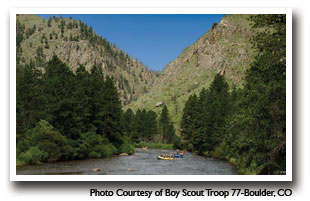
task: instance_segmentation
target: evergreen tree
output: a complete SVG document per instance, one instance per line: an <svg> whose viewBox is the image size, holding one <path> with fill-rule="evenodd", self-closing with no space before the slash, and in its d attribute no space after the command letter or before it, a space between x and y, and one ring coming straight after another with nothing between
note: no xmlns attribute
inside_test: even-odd
<svg viewBox="0 0 310 201"><path fill-rule="evenodd" d="M157 123L157 115L154 111L150 110L149 110L147 114L146 124L147 132L146 138L148 141L152 141L158 132Z"/></svg>
<svg viewBox="0 0 310 201"><path fill-rule="evenodd" d="M50 16L47 22L48 27L51 27L52 18Z"/></svg>
<svg viewBox="0 0 310 201"><path fill-rule="evenodd" d="M189 145L188 149L191 150L193 149L193 144L195 136L196 135L199 124L198 123L198 117L201 112L200 106L198 102L198 98L196 94L192 95L191 95L186 102L183 110L183 114L181 122L181 135L185 141L186 140L189 144Z"/></svg>
<svg viewBox="0 0 310 201"><path fill-rule="evenodd" d="M229 88L227 84L223 75L217 74L214 79L209 89L206 93L206 98L202 97L201 103L205 98L203 105L203 109L201 117L201 123L199 127L199 137L201 141L196 145L199 152L208 151L213 151L216 146L220 143L224 136L225 121L227 116L230 112L230 106L229 101L230 95L228 91Z"/></svg>
<svg viewBox="0 0 310 201"><path fill-rule="evenodd" d="M44 55L42 46L39 46L36 50L36 63L38 66L42 66L44 62Z"/></svg>
<svg viewBox="0 0 310 201"><path fill-rule="evenodd" d="M80 65L78 69L76 71L75 78L75 82L73 83L75 86L75 91L74 89L72 98L76 104L75 106L76 106L75 110L76 110L77 117L80 121L80 126L81 132L85 132L91 130L92 130L91 122L89 122L90 112L90 99L89 95L90 81L90 75L88 71L86 70L84 65Z"/></svg>
<svg viewBox="0 0 310 201"><path fill-rule="evenodd" d="M18 21L20 20L17 20L16 23L16 63L19 64L20 62L20 54L22 53L22 49L20 45L24 38L23 33L24 35L24 32L25 26Z"/></svg>
<svg viewBox="0 0 310 201"><path fill-rule="evenodd" d="M99 134L103 135L103 126L104 128L103 121L103 117L104 113L102 113L104 104L104 99L105 87L104 76L102 70L102 69L95 65L94 65L91 70L90 78L89 82L90 82L89 86L88 97L90 98L89 102L90 112L89 121L96 129L96 133Z"/></svg>
<svg viewBox="0 0 310 201"><path fill-rule="evenodd" d="M225 121L227 116L230 112L230 95L228 92L228 85L225 80L224 76L217 74L214 79L209 89L207 90L203 88L200 93L198 98L195 94L190 96L184 107L181 125L181 134L184 139L189 143L188 149L192 149L196 150L200 153L207 152L205 151L212 152L216 148L223 138L224 129Z"/></svg>
<svg viewBox="0 0 310 201"><path fill-rule="evenodd" d="M30 62L30 64L23 66L17 66L16 77L16 124L17 134L23 134L26 130L34 127L37 122L41 119L48 119L48 116L46 112L46 106L47 100L43 93L42 82L42 75L40 71L35 68L34 62Z"/></svg>
<svg viewBox="0 0 310 201"><path fill-rule="evenodd" d="M82 120L78 116L79 102L76 102L76 91L75 78L73 73L69 67L66 64L62 63L55 54L48 63L46 67L46 72L44 75L44 91L46 92L48 100L48 106L49 114L52 116L51 123L56 129L69 138L74 139L78 138L82 129L81 128L81 124Z"/></svg>
<svg viewBox="0 0 310 201"><path fill-rule="evenodd" d="M106 76L105 83L104 103L102 112L103 114L103 126L104 124L103 130L104 136L108 138L110 142L111 142L116 146L118 147L123 143L122 138L121 122L122 108L121 102L119 96L119 94L115 85L114 79L112 77Z"/></svg>
<svg viewBox="0 0 310 201"><path fill-rule="evenodd" d="M106 76L105 80L102 70L98 65L94 65L91 70L90 81L90 91L88 92L90 97L90 121L96 128L96 133L101 134L116 146L120 146L122 143L122 135L121 118L122 114L121 105L118 92L115 86L115 83L112 77Z"/></svg>
<svg viewBox="0 0 310 201"><path fill-rule="evenodd" d="M262 31L253 39L253 45L258 50L258 54L246 74L244 90L242 92L239 104L240 109L231 117L228 123L227 132L228 138L226 141L230 143L230 150L239 150L236 152L231 152L231 157L240 158L240 166L244 168L250 168L261 174L272 174L277 170L285 170L286 120L286 73L286 15L257 15L252 18L255 27L259 27Z"/></svg>
<svg viewBox="0 0 310 201"><path fill-rule="evenodd" d="M124 114L123 116L124 134L125 135L131 138L133 135L135 128L135 116L132 110L129 108Z"/></svg>
<svg viewBox="0 0 310 201"><path fill-rule="evenodd" d="M145 109L142 110L138 109L135 116L135 130L134 137L133 139L137 142L139 142L145 140L144 138L147 134L146 135L147 130L146 125L147 113Z"/></svg>
<svg viewBox="0 0 310 201"><path fill-rule="evenodd" d="M175 135L175 130L172 123L171 123L167 106L165 104L163 107L159 121L159 126L161 133L163 142L170 143L172 143L172 140Z"/></svg>

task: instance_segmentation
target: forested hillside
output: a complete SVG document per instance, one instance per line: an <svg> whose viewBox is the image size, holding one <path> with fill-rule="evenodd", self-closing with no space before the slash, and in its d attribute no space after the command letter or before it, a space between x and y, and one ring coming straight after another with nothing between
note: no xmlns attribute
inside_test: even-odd
<svg viewBox="0 0 310 201"><path fill-rule="evenodd" d="M156 108L156 104L162 102L167 106L179 133L180 124L185 101L192 95L201 91L203 87L208 88L216 74L220 73L224 75L230 87L241 88L244 81L245 73L254 57L255 51L250 41L258 29L251 26L250 15L230 15L224 16L219 24L214 23L211 29L209 30L194 43L182 51L178 58L170 62L163 70L159 78L155 80L155 85L151 88L149 92L126 107L136 110L139 108L145 108L152 109L158 113L161 111L161 107Z"/></svg>
<svg viewBox="0 0 310 201"><path fill-rule="evenodd" d="M239 173L248 174L283 174L286 169L286 15L259 15L251 18L253 22L253 26L262 29L252 40L253 46L257 49L258 53L254 60L247 71L244 80L244 87L240 89L234 89L230 92L226 77L217 73L211 85L208 89L202 89L198 95L191 95L185 104L181 125L181 135L187 144L187 149L196 151L202 154L219 158L226 159L237 165Z"/></svg>
<svg viewBox="0 0 310 201"><path fill-rule="evenodd" d="M35 67L44 71L44 67L55 53L61 61L65 63L75 72L82 63L88 72L94 65L101 68L105 74L114 78L123 106L138 99L141 95L147 92L152 87L156 77L156 73L147 69L141 62L136 59L132 58L125 52L116 46L100 36L89 26L81 21L76 21L71 18L53 17L46 20L44 18L34 15L17 15L16 27L17 29L16 38L17 36L16 45L17 50L16 54L17 64L26 64L33 60Z"/></svg>

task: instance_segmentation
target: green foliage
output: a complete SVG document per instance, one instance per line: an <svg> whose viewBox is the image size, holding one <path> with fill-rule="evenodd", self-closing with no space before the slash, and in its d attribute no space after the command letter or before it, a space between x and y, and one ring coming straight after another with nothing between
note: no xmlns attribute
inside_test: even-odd
<svg viewBox="0 0 310 201"><path fill-rule="evenodd" d="M51 27L52 19L50 16L47 22L48 27Z"/></svg>
<svg viewBox="0 0 310 201"><path fill-rule="evenodd" d="M196 95L190 96L185 106L183 113L182 124L181 122L182 135L193 147L196 150L200 153L213 151L223 138L223 130L226 118L229 113L230 109L229 98L230 94L228 92L228 85L225 80L223 75L217 74L208 90L202 89L198 98Z"/></svg>
<svg viewBox="0 0 310 201"><path fill-rule="evenodd" d="M172 143L175 149L184 149L186 147L184 143L182 141L180 137L176 135L174 135L172 139Z"/></svg>
<svg viewBox="0 0 310 201"><path fill-rule="evenodd" d="M35 33L36 29L36 25L34 24L32 28L27 29L26 34L26 38L28 38L33 34Z"/></svg>
<svg viewBox="0 0 310 201"><path fill-rule="evenodd" d="M67 29L68 29L72 30L73 26L73 24L74 23L70 22L67 24Z"/></svg>
<svg viewBox="0 0 310 201"><path fill-rule="evenodd" d="M134 145L133 145L128 142L124 142L120 147L120 152L122 153L126 153L131 154L135 153L135 149Z"/></svg>
<svg viewBox="0 0 310 201"><path fill-rule="evenodd" d="M18 19L16 22L16 47L20 47L20 45L22 41L24 38L23 36L25 27L23 24L22 25Z"/></svg>
<svg viewBox="0 0 310 201"><path fill-rule="evenodd" d="M21 160L23 164L40 164L40 163L48 158L48 153L45 152L41 150L36 146L32 147L30 147L27 151L20 154L20 162Z"/></svg>
<svg viewBox="0 0 310 201"><path fill-rule="evenodd" d="M45 113L47 100L44 94L42 87L42 80L40 79L42 75L40 71L35 68L35 65L32 61L30 64L23 66L17 66L16 75L16 113L17 115L16 120L16 124L17 134L23 134L28 128L33 128L39 119L47 119L48 115Z"/></svg>
<svg viewBox="0 0 310 201"><path fill-rule="evenodd" d="M136 112L135 119L135 129L134 133L133 138L135 142L140 142L144 137L148 135L147 130L148 129L146 123L147 117L147 113L145 109L143 111L139 110Z"/></svg>
<svg viewBox="0 0 310 201"><path fill-rule="evenodd" d="M54 131L52 125L50 125L47 121L43 120L41 120L37 125L36 127L27 131L26 134L27 138L29 138L32 146L36 146L41 150L47 153L46 161L51 162L56 161L62 158L68 158L72 151L72 147L68 144L67 138L60 133L56 131Z"/></svg>
<svg viewBox="0 0 310 201"><path fill-rule="evenodd" d="M118 152L117 148L112 144L110 143L108 144L106 144L103 148L103 157L111 157L113 155L117 154Z"/></svg>
<svg viewBox="0 0 310 201"><path fill-rule="evenodd" d="M285 75L286 68L285 49L285 15L257 15L252 17L254 27L262 27L262 31L255 36L252 41L254 46L258 51L255 60L246 74L244 88L237 90L234 87L230 95L228 92L228 86L220 75L216 76L208 91L201 91L199 101L195 96L191 96L185 105L181 127L184 139L189 143L188 147L192 147L199 152L222 159L228 159L237 166L239 174L275 174L280 171L285 171L285 143L286 102ZM200 115L195 107L198 104L201 110ZM199 123L199 119L203 120Z"/></svg>
<svg viewBox="0 0 310 201"><path fill-rule="evenodd" d="M213 23L212 27L210 28L213 29L218 25L217 23Z"/></svg>
<svg viewBox="0 0 310 201"><path fill-rule="evenodd" d="M16 22L16 63L19 64L20 62L20 56L22 52L21 43L22 42L24 38L23 33L24 35L25 26L23 23L22 25L18 19Z"/></svg>
<svg viewBox="0 0 310 201"><path fill-rule="evenodd" d="M216 75L213 82L207 91L202 90L198 99L195 95L189 98L185 105L181 126L183 138L188 142L188 147L201 153L223 159L228 159L237 166L239 174L275 174L280 171L285 171L286 152L285 148L286 142L286 81L286 42L285 34L286 20L286 15L256 15L252 17L254 27L258 27L262 30L252 39L253 45L257 50L257 55L246 74L244 88L236 91L235 87L229 95L228 90L228 86L223 76Z"/></svg>
<svg viewBox="0 0 310 201"><path fill-rule="evenodd" d="M124 124L123 129L123 131L124 135L131 138L133 136L135 129L135 116L132 110L131 109L127 109L127 110L124 114L122 120L123 126Z"/></svg>
<svg viewBox="0 0 310 201"><path fill-rule="evenodd" d="M36 163L39 161L44 161L51 162L59 160L65 160L77 158L98 157L107 157L118 153L118 149L131 153L135 152L129 139L123 137L122 121L123 115L118 93L114 81L111 77L104 76L100 68L96 66L92 69L90 74L82 64L74 74L68 66L60 61L58 57L54 55L52 59L46 65L44 74L37 70L34 63L24 66L18 66L17 71L17 157L20 164L27 163ZM33 154L34 146L45 154L34 155L30 161L30 159ZM46 121L39 119L47 119L50 123Z"/></svg>
<svg viewBox="0 0 310 201"><path fill-rule="evenodd" d="M44 90L48 99L48 113L50 113L53 118L50 121L53 126L62 133L69 138L77 139L79 135L81 128L81 119L76 117L76 112L77 114L80 107L80 101L75 99L76 95L75 94L77 89L75 83L76 82L74 74L66 64L62 63L56 55L51 59L48 63L45 69L46 71L43 78L44 86Z"/></svg>
<svg viewBox="0 0 310 201"><path fill-rule="evenodd" d="M42 46L39 46L36 50L36 61L37 65L42 66L43 65L43 61L44 57L43 50Z"/></svg>
<svg viewBox="0 0 310 201"><path fill-rule="evenodd" d="M30 129L18 140L17 145L17 159L22 162L28 164L37 164L42 161L46 161L51 162L56 161L62 158L64 159L69 158L72 152L72 147L68 143L67 138L58 132L54 130L53 126L48 123L48 122L44 120L40 120L34 128Z"/></svg>
<svg viewBox="0 0 310 201"><path fill-rule="evenodd" d="M253 45L258 49L258 54L247 73L245 79L246 83L241 95L242 95L239 105L243 107L231 117L239 117L240 121L239 125L233 124L227 127L227 134L235 130L241 134L240 138L244 140L244 142L234 139L234 135L229 138L233 140L232 149L236 149L235 146L238 145L243 147L236 156L242 158L242 165L246 168L254 169L258 172L266 174L273 174L276 170L285 171L285 162L286 110L286 61L285 57L286 53L286 39L285 35L286 29L286 15L258 15L251 18L254 22L253 26L258 27L262 27L263 31L258 34L253 40Z"/></svg>
<svg viewBox="0 0 310 201"><path fill-rule="evenodd" d="M206 80L198 80L198 84L209 79L204 86L209 86L207 89L188 87L188 83L192 78L181 79L180 86L176 83L167 83L168 88L160 88L160 94L165 94L171 98L159 97L168 102L164 105L159 119L154 111L160 113L160 108L153 110L139 109L135 115L131 109L123 113L119 96L113 78L104 75L101 66L95 64L89 73L84 66L80 66L75 73L55 56L47 63L49 44L42 27L38 26L40 33L36 33L36 27L25 29L25 24L16 21L16 49L17 64L23 60L20 55L23 51L21 47L22 42L33 34L42 35L42 45L32 44L36 51L36 63L32 62L25 66L17 65L16 89L17 137L17 160L21 163L38 163L42 161L50 161L110 156L119 152L133 152L133 142L152 148L172 147L190 150L229 160L238 166L241 173L273 174L278 171L285 170L286 141L285 110L286 103L285 86L285 72L286 68L285 15L256 15L252 17L254 27L258 28L263 31L256 34L252 42L257 51L257 55L244 79L245 83L242 89L231 89L229 94L228 85L222 75L216 75L215 71L200 77ZM58 23L62 38L72 41L87 40L91 46L102 45L101 52L116 58L117 62L122 63L128 60L128 56L104 39L96 35L92 28L81 22L79 23L53 18ZM177 136L172 122L179 124L176 104L180 103L180 109L185 101L181 125L181 137ZM119 88L131 90L132 94L141 93L133 86L129 86L128 75L120 74ZM118 67L116 62L105 62L108 72L117 71ZM71 35L65 33L65 28L70 30L76 28L80 28L80 33L69 32ZM131 71L135 74L140 75L140 80L147 81L141 71ZM149 104L154 108L153 100L143 99L144 103ZM41 73L37 67L45 67L45 74ZM189 61L186 65L190 67L196 64ZM57 33L53 33L50 38L58 38ZM175 116L169 115L168 109L172 112ZM214 79L210 86L211 78L214 74ZM191 71L182 72L192 75ZM159 95L154 92L153 97ZM39 119L46 119L48 123ZM170 102L176 107L171 107ZM245 18L237 16L241 20ZM181 90L184 96L180 95Z"/></svg>
<svg viewBox="0 0 310 201"><path fill-rule="evenodd" d="M136 147L147 147L151 149L174 149L174 145L172 144L161 143L147 142L142 141L138 143L137 142Z"/></svg>
<svg viewBox="0 0 310 201"><path fill-rule="evenodd" d="M59 27L61 30L62 35L64 33L65 21L63 20L61 20L60 27Z"/></svg>
<svg viewBox="0 0 310 201"><path fill-rule="evenodd" d="M144 137L145 140L152 141L157 134L158 132L157 119L157 115L154 111L150 110L149 110L147 114L146 121L146 131L147 133Z"/></svg>
<svg viewBox="0 0 310 201"><path fill-rule="evenodd" d="M159 121L159 126L163 141L164 142L168 143L168 144L172 143L172 141L175 135L175 130L173 125L171 121L170 120L168 109L166 105L163 106L163 107Z"/></svg>

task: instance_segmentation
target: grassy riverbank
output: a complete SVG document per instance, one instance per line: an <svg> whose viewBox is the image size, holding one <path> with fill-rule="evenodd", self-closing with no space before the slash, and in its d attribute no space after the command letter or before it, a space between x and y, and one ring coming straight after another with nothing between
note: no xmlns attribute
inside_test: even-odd
<svg viewBox="0 0 310 201"><path fill-rule="evenodd" d="M259 173L260 172L256 169L245 168L243 164L235 158L233 158L226 156L226 157L222 155L215 151L216 152L204 152L202 155L220 160L226 161L230 163L231 165L236 167L237 173L239 175L255 175Z"/></svg>
<svg viewBox="0 0 310 201"><path fill-rule="evenodd" d="M152 149L175 149L173 144L156 143L145 142L140 142L136 144L136 147L140 148L145 147Z"/></svg>

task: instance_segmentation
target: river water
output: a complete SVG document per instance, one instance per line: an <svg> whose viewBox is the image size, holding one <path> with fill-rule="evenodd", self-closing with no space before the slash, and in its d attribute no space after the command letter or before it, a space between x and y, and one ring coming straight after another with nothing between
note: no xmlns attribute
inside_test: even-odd
<svg viewBox="0 0 310 201"><path fill-rule="evenodd" d="M236 169L230 163L223 161L193 154L188 155L181 158L177 158L174 160L158 160L157 156L161 154L172 153L172 150L149 149L145 151L137 149L135 154L128 156L115 156L110 158L98 159L75 160L51 163L45 163L38 165L32 165L17 167L17 175L61 175L65 174L76 175L91 175L96 174L103 175L101 174L112 175L232 175L236 174ZM91 171L95 168L99 168L101 170L97 172Z"/></svg>

